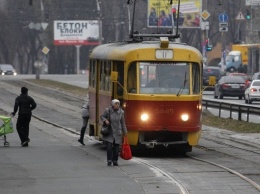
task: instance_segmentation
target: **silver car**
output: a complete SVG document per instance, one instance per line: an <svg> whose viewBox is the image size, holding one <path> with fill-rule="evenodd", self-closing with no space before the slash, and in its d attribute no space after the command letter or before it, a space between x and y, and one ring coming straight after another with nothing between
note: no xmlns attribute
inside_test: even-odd
<svg viewBox="0 0 260 194"><path fill-rule="evenodd" d="M245 91L245 103L253 104L251 103L254 101L260 101L260 80L253 80L250 85Z"/></svg>
<svg viewBox="0 0 260 194"><path fill-rule="evenodd" d="M9 64L0 64L0 75L17 75L17 74L13 66Z"/></svg>

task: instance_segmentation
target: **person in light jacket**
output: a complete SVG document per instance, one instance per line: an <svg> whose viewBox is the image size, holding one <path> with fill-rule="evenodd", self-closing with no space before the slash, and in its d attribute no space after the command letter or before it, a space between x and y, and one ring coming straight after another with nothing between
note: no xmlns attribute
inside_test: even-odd
<svg viewBox="0 0 260 194"><path fill-rule="evenodd" d="M101 121L106 123L108 125L110 124L112 131L109 135L102 138L103 140L107 142L107 165L110 166L112 165L112 161L114 166L118 166L118 161L119 147L122 143L123 136L127 134L127 129L125 124L124 113L124 112L120 106L120 101L114 98L111 102L111 107L107 108L101 116Z"/></svg>
<svg viewBox="0 0 260 194"><path fill-rule="evenodd" d="M78 140L78 142L82 144L83 145L85 145L84 141L84 137L85 133L89 118L89 97L87 96L86 100L83 105L81 109L82 109L82 120L83 122L81 130L80 137Z"/></svg>

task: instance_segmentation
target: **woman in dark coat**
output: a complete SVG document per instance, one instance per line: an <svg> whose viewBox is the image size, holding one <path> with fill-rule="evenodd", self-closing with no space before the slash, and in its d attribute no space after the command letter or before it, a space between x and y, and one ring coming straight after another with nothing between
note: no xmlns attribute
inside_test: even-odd
<svg viewBox="0 0 260 194"><path fill-rule="evenodd" d="M107 165L111 167L112 161L114 166L118 166L118 161L119 147L122 143L123 135L127 134L126 124L125 126L124 112L120 106L120 104L119 100L115 99L111 101L111 107L106 109L101 117L100 117L102 122L104 122L108 125L110 124L112 130L111 134L107 136L102 138L103 140L107 142Z"/></svg>

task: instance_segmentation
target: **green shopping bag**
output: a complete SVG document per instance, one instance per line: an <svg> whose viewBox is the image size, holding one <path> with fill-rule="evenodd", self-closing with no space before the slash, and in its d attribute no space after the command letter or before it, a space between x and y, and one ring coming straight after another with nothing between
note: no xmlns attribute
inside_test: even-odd
<svg viewBox="0 0 260 194"><path fill-rule="evenodd" d="M12 118L11 117L1 116L0 117L0 136L10 133L12 133L14 131L13 128Z"/></svg>

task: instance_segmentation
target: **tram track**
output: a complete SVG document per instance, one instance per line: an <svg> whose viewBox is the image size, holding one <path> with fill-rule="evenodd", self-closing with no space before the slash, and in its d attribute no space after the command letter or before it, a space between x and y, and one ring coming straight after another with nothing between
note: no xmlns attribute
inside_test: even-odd
<svg viewBox="0 0 260 194"><path fill-rule="evenodd" d="M229 172L235 175L244 180L250 184L254 187L259 191L260 191L260 185L255 182L247 177L236 171L226 167L220 164L219 164L206 160L191 156L187 156L190 157L192 159L206 163L216 166Z"/></svg>
<svg viewBox="0 0 260 194"><path fill-rule="evenodd" d="M238 149L251 153L255 154L259 154L259 151L256 151L256 149L260 149L258 147L251 144L245 143L241 141L236 141L234 138L232 141L234 144L234 142L240 144L240 146L230 145L232 144L223 142L224 137L220 138L223 140L221 141L222 140L217 140L212 138L202 137L204 139L208 141L211 141L216 143L220 145L224 145L230 147L230 148L234 148ZM199 145L195 146L195 147L208 150L212 150L212 148L208 148L200 146L201 145ZM229 141L231 141L230 139L226 139ZM253 151L252 149L253 147ZM214 151L216 151L215 149Z"/></svg>
<svg viewBox="0 0 260 194"><path fill-rule="evenodd" d="M134 157L133 161L140 163L144 165L153 171L157 172L161 174L165 177L166 177L168 182L173 185L177 186L182 194L188 194L190 189L191 191L192 189L193 188L188 188L184 185L187 185L184 180L178 178L178 176L174 176L174 173L170 173L170 172L174 172L174 169L168 168L171 164L173 162L177 162L175 161L169 160L163 161L164 165L161 165L155 162L153 158L149 158L149 160L137 157ZM189 160L192 159L198 161L202 163L206 163L210 165L216 166L240 178L252 185L258 191L260 191L260 186L252 180L238 172L222 165L206 160L191 156L188 156L187 160L185 159L185 163L189 164ZM33 117L38 120L45 123L50 124L61 129L71 133L74 134L79 134L78 132L71 128L65 127L60 124L54 122L36 115L34 114L33 113ZM3 103L11 109L13 105L6 100L4 100L0 99L1 103ZM214 149L201 146L199 148L199 146L196 148L204 149L207 151L217 151ZM218 143L222 145L229 146L230 146L229 144L221 143L221 141L215 141L215 143ZM240 148L235 146L231 146L232 148L239 149L240 149ZM259 152L251 151L251 153L256 154ZM251 150L241 148L246 151L250 151ZM64 92L63 95L67 95ZM138 182L138 178L136 181ZM157 160L157 158L154 159ZM92 137L87 137L90 138Z"/></svg>

